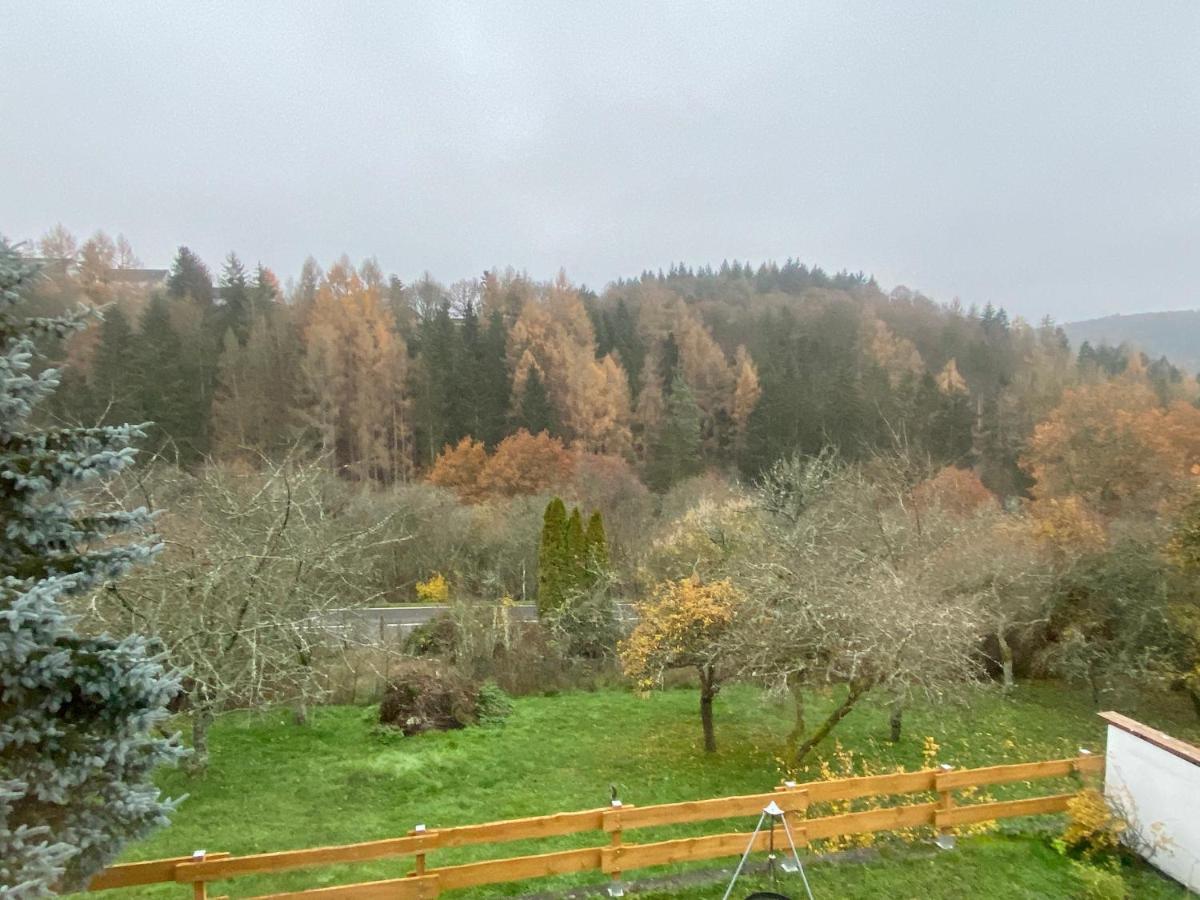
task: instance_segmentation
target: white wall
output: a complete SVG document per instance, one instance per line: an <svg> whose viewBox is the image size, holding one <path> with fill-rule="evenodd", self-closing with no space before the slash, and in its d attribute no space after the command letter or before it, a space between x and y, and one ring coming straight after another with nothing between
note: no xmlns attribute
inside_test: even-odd
<svg viewBox="0 0 1200 900"><path fill-rule="evenodd" d="M1157 839L1151 827L1157 825L1173 845L1152 855L1149 862L1194 891L1200 892L1200 765L1171 752L1121 728L1110 724L1108 729L1105 786L1106 795L1131 819L1131 823L1144 842L1152 843Z"/></svg>

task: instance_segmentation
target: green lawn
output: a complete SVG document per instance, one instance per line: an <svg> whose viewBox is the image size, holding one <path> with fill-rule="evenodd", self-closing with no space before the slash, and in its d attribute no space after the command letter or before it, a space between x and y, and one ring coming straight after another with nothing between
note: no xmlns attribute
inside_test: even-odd
<svg viewBox="0 0 1200 900"><path fill-rule="evenodd" d="M331 707L316 709L307 727L291 726L286 713L226 716L213 728L211 768L198 779L176 770L164 773L160 783L170 795L188 794L171 826L130 850L127 860L183 855L199 847L239 854L377 839L402 834L419 822L434 827L602 806L613 783L627 803L644 804L769 790L780 781L779 744L789 725L786 710L750 687L730 687L719 696L716 712L719 752L702 754L695 692L676 689L643 697L617 690L520 699L505 726L405 738L376 729L373 708ZM869 705L853 711L835 735L883 768L920 767L923 737L933 736L941 746L939 761L968 766L1074 754L1081 745L1102 750L1103 727L1085 694L1052 684L1022 685L1010 699L985 689L971 693L969 705L914 708L906 717L905 737L897 746L886 742L886 713ZM1064 862L1046 848L1045 840L1009 842L993 837L929 859L901 859L884 864L820 866L820 872L839 886L818 896L946 896L915 887L927 876L933 882L979 884L981 866L1005 884L1057 884L1069 876ZM239 896L403 875L409 861L397 860L241 879L213 886L210 893ZM1185 738L1200 739L1200 731L1187 705L1172 694L1118 704L1121 709ZM496 856L577 846L598 836L505 845ZM489 848L466 848L432 855L431 864L477 858ZM495 888L492 893L519 893L568 883L562 880ZM697 832L695 827L639 832L637 841ZM146 889L144 896L181 896L182 887ZM1066 896L1055 888L1046 893L986 894L990 896ZM733 822L734 829L749 829L754 822ZM679 896L714 896L704 891Z"/></svg>
<svg viewBox="0 0 1200 900"><path fill-rule="evenodd" d="M963 900L970 897L992 900L1035 900L1079 897L1082 886L1069 861L1060 856L1044 839L1024 837L984 837L960 842L956 850L944 852L922 847L883 855L879 859L862 862L813 863L805 867L816 900L915 900ZM1147 867L1126 868L1121 874L1131 898L1139 900L1159 900L1188 897L1186 890ZM780 873L774 885L763 875L739 879L732 898L743 898L753 890L773 889L799 900L806 897L797 875ZM727 884L725 879L694 886L638 894L640 900L719 900Z"/></svg>

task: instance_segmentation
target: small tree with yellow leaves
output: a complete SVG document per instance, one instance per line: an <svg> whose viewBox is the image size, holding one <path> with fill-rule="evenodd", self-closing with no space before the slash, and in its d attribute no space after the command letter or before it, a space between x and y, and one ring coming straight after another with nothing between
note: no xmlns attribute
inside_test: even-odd
<svg viewBox="0 0 1200 900"><path fill-rule="evenodd" d="M700 675L700 709L705 752L713 752L716 748L712 706L722 678L722 637L732 622L743 597L728 579L705 583L697 576L658 583L649 599L638 604L639 623L626 641L622 642L620 656L624 672L648 689L669 669L694 667Z"/></svg>
<svg viewBox="0 0 1200 900"><path fill-rule="evenodd" d="M429 604L446 604L449 599L449 582L440 572L436 572L429 579L416 583L416 592L420 601Z"/></svg>

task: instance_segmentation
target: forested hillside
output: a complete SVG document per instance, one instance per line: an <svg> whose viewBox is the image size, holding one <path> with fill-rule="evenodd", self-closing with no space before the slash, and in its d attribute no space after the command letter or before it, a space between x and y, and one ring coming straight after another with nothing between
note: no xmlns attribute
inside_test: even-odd
<svg viewBox="0 0 1200 900"><path fill-rule="evenodd" d="M982 681L1012 692L1022 678L1053 676L1085 685L1097 708L1130 690L1179 691L1200 715L1200 409L1196 382L1166 360L1108 346L1072 348L1060 328L1012 319L1001 309L950 306L849 273L830 275L795 261L646 273L594 293L562 276L546 284L507 271L445 286L428 277L408 286L370 262L309 263L285 288L270 270L229 255L217 277L183 247L167 274L139 269L130 247L98 234L79 247L60 230L43 241L39 277L2 242L17 287L5 296L45 316L76 305L105 306L103 318L67 340L43 318L20 319L36 337L13 350L20 369L40 350L63 363L61 385L43 368L47 397L34 446L59 447L61 423L152 422L138 467L84 484L63 511L107 510L77 521L154 523L155 562L80 592L65 604L84 634L151 637L183 679L194 770L207 765L210 728L226 710L289 707L300 725L316 703L380 699L379 722L406 732L471 726L506 714L505 696L550 693L622 679L648 690L684 668L699 689L701 747L718 753L721 688L742 680L786 698L793 723L781 751L796 766L811 765L855 707L885 707L889 742L900 743L907 709L961 697ZM390 632L361 608L415 602L440 605L439 615L407 635ZM9 454L19 484L34 485L27 459ZM536 620L514 616L517 601L537 602Z"/></svg>
<svg viewBox="0 0 1200 900"><path fill-rule="evenodd" d="M963 16L907 4L796 4L368 3L8 3L0 8L0 56L5 64L0 313L0 900L119 890L130 900L185 890L203 899L641 895L641 900L744 896L1177 898L1192 848L1187 792L1125 777L1111 761L1172 752L1200 735L1200 301L1196 310L1062 323L1115 310L1176 309L1192 297L1200 134L1200 3L1133 5L992 4ZM795 836L792 864L758 877L759 851Z"/></svg>
<svg viewBox="0 0 1200 900"><path fill-rule="evenodd" d="M45 312L76 304L110 305L103 321L65 347L67 387L55 412L65 420L91 422L153 421L154 450L187 466L206 458L258 461L292 452L320 456L330 468L350 479L386 483L424 478L477 493L537 490L551 470L523 471L522 453L492 470L490 485L465 484L484 457L522 429L574 451L624 461L658 492L709 468L755 476L781 455L832 448L851 461L899 445L938 464L974 468L986 486L1003 497L1024 495L1031 482L1020 461L1034 427L1057 404L1065 389L1141 369L1160 402L1193 396L1194 386L1164 360L1154 363L1105 348L1076 355L1060 328L1010 319L1003 309L945 306L903 288L887 293L863 274L831 274L799 262L680 267L614 283L600 295L560 277L540 284L509 270L446 286L428 276L411 285L385 275L371 259L355 266L345 257L324 269L311 258L286 289L263 264L250 268L231 252L216 275L182 246L163 285L145 287L120 276L139 263L127 243L98 234L81 245L59 228L42 239L39 255L61 262L46 268L38 301ZM536 441L505 449L533 452Z"/></svg>
<svg viewBox="0 0 1200 900"><path fill-rule="evenodd" d="M1094 347L1127 345L1155 357L1165 356L1177 365L1193 373L1200 372L1200 310L1177 310L1171 311L1115 315L1064 324L1062 328L1075 345L1082 345L1085 341Z"/></svg>

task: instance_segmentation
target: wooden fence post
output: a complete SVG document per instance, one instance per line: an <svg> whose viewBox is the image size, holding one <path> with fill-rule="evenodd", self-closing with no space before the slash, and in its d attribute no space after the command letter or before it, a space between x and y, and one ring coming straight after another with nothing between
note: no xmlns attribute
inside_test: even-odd
<svg viewBox="0 0 1200 900"><path fill-rule="evenodd" d="M207 900L207 892L206 883L201 880L193 883L193 900ZM204 862L206 855L206 850L201 849L193 852L192 857L192 862Z"/></svg>
<svg viewBox="0 0 1200 900"><path fill-rule="evenodd" d="M1093 756L1092 752L1086 748L1080 747L1078 750L1078 759L1074 768L1074 774L1081 777L1084 775L1083 768L1080 764L1080 762Z"/></svg>
<svg viewBox="0 0 1200 900"><path fill-rule="evenodd" d="M777 793L788 793L798 797L801 801L799 808L793 809L785 809L784 816L792 818L790 826L793 839L797 847L808 844L806 824L809 803L807 790L798 790L798 783L793 780L786 780L781 784L772 789ZM789 808L792 803L788 803Z"/></svg>
<svg viewBox="0 0 1200 900"><path fill-rule="evenodd" d="M412 856L417 870L389 880L268 895L273 900L381 900L432 900L443 891L598 870L610 876L609 897L624 896L623 871L744 854L749 833L743 831L643 842L636 837L642 829L670 825L756 817L773 802L779 806L797 847L838 836L931 826L942 849L954 847L956 830L974 823L1066 811L1076 792L981 803L972 793L977 787L1052 778L1102 775L1105 758L1081 752L1077 757L967 769L944 765L939 768L802 783L789 781L765 793L643 806L624 806L614 797L610 806L432 830L420 823L405 835L368 842L240 856L197 850L191 856L116 865L93 877L89 890L176 883L192 885L193 900L226 900L208 895L206 882L322 865L345 864ZM606 844L449 865L428 864L427 854L440 849L540 839L599 831L609 834ZM911 803L856 812L829 812L826 805L869 796L919 794ZM957 804L957 791L966 791L963 804ZM624 828L631 830L631 842L624 842Z"/></svg>
<svg viewBox="0 0 1200 900"><path fill-rule="evenodd" d="M938 847L945 850L954 849L955 845L955 836L951 827L938 825L935 841ZM948 812L954 808L954 795L952 789L939 789L939 799L935 821L941 818L941 813ZM940 768L944 773L952 770L953 766L941 763Z"/></svg>
<svg viewBox="0 0 1200 900"><path fill-rule="evenodd" d="M426 853L422 850L414 854L414 859L415 869L414 874L418 877L426 875ZM416 825L413 829L408 832L409 835L416 835L425 834L427 830L424 823Z"/></svg>
<svg viewBox="0 0 1200 900"><path fill-rule="evenodd" d="M623 836L621 820L621 811L624 807L620 800L614 798L611 802L611 807L602 813L603 829L610 834L609 856L614 862L614 867L608 871L613 882L608 889L609 897L624 897L624 890L621 884L622 872L620 868L620 849L623 843Z"/></svg>

